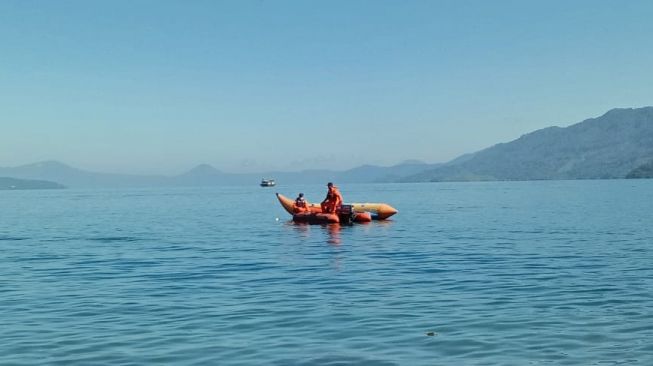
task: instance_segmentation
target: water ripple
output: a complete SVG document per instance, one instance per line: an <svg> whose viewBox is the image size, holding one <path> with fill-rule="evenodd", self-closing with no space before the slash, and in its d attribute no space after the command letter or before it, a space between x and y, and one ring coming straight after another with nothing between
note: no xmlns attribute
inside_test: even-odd
<svg viewBox="0 0 653 366"><path fill-rule="evenodd" d="M546 184L493 183L472 185L401 185L378 189L391 195L386 200L400 204L401 213L393 222L338 227L298 225L273 219L284 214L267 191L237 188L158 191L62 192L32 198L40 210L11 214L12 221L0 222L0 276L0 364L24 365L41 364L84 365L90 364L367 365L653 365L653 273L650 246L653 230L639 220L650 212L650 206L637 197L653 188L644 184L629 197L616 184L611 192L631 207L613 221L614 210L591 197L606 197L606 187L594 182L552 182L552 190L564 185L575 201L541 200Z"/></svg>

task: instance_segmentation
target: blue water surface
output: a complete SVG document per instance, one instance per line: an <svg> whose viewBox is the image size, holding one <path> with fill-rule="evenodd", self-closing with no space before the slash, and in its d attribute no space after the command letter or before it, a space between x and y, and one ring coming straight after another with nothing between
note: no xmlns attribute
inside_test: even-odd
<svg viewBox="0 0 653 366"><path fill-rule="evenodd" d="M401 211L389 221L349 226L312 226L292 224L274 196L275 190L292 197L302 190L314 202L322 199L326 190L322 185L261 187L254 181L251 187L89 190L0 191L0 365L136 365L149 364L208 365L653 365L653 180L608 180L469 183L347 185L340 187L347 202L387 202Z"/></svg>

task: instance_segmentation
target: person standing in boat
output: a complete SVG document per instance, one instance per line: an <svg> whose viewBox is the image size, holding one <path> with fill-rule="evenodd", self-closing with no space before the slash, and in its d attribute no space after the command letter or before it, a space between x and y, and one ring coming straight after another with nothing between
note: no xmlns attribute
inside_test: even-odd
<svg viewBox="0 0 653 366"><path fill-rule="evenodd" d="M337 187L331 182L327 183L328 190L326 198L322 201L321 206L323 213L335 213L339 209L343 202L343 198Z"/></svg>
<svg viewBox="0 0 653 366"><path fill-rule="evenodd" d="M304 197L304 193L299 193L298 197L295 200L293 209L295 213L298 213L308 211L308 203Z"/></svg>

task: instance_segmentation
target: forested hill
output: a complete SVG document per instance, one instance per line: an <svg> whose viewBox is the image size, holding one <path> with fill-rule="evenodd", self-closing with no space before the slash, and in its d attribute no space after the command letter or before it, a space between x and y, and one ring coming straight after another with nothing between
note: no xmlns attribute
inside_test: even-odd
<svg viewBox="0 0 653 366"><path fill-rule="evenodd" d="M465 159L459 159L437 168L403 178L402 181L461 181L484 180L515 180L624 178L635 169L653 161L653 106L634 109L614 109L599 117L589 119L565 128L551 127L535 131L510 142L499 144L478 152Z"/></svg>

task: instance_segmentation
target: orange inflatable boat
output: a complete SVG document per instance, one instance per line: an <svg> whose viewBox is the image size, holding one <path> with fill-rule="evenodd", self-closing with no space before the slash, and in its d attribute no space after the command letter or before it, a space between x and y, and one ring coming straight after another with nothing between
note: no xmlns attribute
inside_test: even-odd
<svg viewBox="0 0 653 366"><path fill-rule="evenodd" d="M298 213L294 213L294 200L277 193L276 195L279 201L286 211L293 216L293 221L300 222L320 224L325 223L331 223L368 222L372 220L384 220L399 212L391 206L383 203L356 203L344 204L339 212L334 214L330 213L322 213L322 209L318 203L312 203L307 206L308 210L304 212Z"/></svg>

